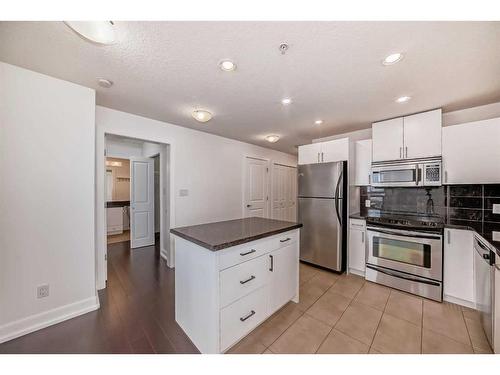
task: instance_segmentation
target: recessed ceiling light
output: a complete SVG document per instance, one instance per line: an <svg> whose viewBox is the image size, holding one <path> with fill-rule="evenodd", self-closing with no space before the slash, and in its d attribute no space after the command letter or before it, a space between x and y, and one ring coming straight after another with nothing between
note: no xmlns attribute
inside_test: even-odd
<svg viewBox="0 0 500 375"><path fill-rule="evenodd" d="M401 53L395 53L388 55L382 62L383 65L390 65L394 64L398 62L403 58L403 54Z"/></svg>
<svg viewBox="0 0 500 375"><path fill-rule="evenodd" d="M316 120L314 123L317 125L321 125L323 122L323 120Z"/></svg>
<svg viewBox="0 0 500 375"><path fill-rule="evenodd" d="M205 122L209 121L212 117L212 114L209 112L205 110L196 110L192 112L192 117L196 120L200 122Z"/></svg>
<svg viewBox="0 0 500 375"><path fill-rule="evenodd" d="M110 88L113 84L113 82L107 79L102 78L98 78L97 81L99 85L100 86L104 88Z"/></svg>
<svg viewBox="0 0 500 375"><path fill-rule="evenodd" d="M292 99L290 98L283 98L281 101L282 104L284 105L288 105L292 103Z"/></svg>
<svg viewBox="0 0 500 375"><path fill-rule="evenodd" d="M271 143L275 143L281 138L277 135L268 135L267 137L266 135L266 140Z"/></svg>
<svg viewBox="0 0 500 375"><path fill-rule="evenodd" d="M100 44L107 45L113 44L116 40L115 29L114 23L111 21L64 21L65 24L80 36L89 41Z"/></svg>
<svg viewBox="0 0 500 375"><path fill-rule="evenodd" d="M398 103L403 103L407 102L412 98L409 96L402 96L398 98L395 101Z"/></svg>
<svg viewBox="0 0 500 375"><path fill-rule="evenodd" d="M229 60L222 60L219 65L222 70L225 71L234 71L236 68L236 64L233 62Z"/></svg>

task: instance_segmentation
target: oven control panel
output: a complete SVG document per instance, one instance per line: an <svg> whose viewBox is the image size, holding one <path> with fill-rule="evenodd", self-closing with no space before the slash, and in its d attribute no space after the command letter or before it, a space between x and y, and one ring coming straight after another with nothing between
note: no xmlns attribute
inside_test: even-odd
<svg viewBox="0 0 500 375"><path fill-rule="evenodd" d="M440 186L441 184L441 163L428 163L423 165L423 174L424 172L423 181L423 185L426 186Z"/></svg>

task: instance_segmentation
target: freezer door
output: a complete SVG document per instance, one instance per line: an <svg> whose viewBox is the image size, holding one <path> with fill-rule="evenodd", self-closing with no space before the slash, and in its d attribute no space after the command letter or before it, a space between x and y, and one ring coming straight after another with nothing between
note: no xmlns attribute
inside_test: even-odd
<svg viewBox="0 0 500 375"><path fill-rule="evenodd" d="M331 163L327 163L304 165L298 165L298 184L299 188L298 193L298 197L334 197L335 191L342 168L342 162L335 162ZM340 189L340 196L342 193L342 189Z"/></svg>
<svg viewBox="0 0 500 375"><path fill-rule="evenodd" d="M341 271L342 266L341 255L341 231L335 210L335 199L299 198L299 220L303 225L300 238L300 259L304 261L328 268L337 271ZM339 199L339 205L342 205L342 199Z"/></svg>

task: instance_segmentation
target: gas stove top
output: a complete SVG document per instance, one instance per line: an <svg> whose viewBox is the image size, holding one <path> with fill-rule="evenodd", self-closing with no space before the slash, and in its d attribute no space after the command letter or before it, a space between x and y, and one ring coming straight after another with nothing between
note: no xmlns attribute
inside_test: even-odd
<svg viewBox="0 0 500 375"><path fill-rule="evenodd" d="M395 227L404 229L425 230L442 230L444 227L444 221L441 217L415 214L382 214L378 216L370 216L366 217L367 223L375 224L377 225Z"/></svg>

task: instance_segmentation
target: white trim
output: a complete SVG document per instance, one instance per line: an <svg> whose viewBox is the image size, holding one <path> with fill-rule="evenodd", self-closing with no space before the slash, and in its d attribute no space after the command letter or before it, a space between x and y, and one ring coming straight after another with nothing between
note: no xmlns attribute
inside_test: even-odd
<svg viewBox="0 0 500 375"><path fill-rule="evenodd" d="M352 268L348 268L348 274L352 274L363 277L364 279L365 275L365 273L366 272L362 271Z"/></svg>
<svg viewBox="0 0 500 375"><path fill-rule="evenodd" d="M447 302L448 302L463 306L473 309L476 309L476 304L473 302L465 300L459 298L444 294L443 296L443 300Z"/></svg>
<svg viewBox="0 0 500 375"><path fill-rule="evenodd" d="M89 312L99 309L100 306L98 297L97 295L86 299L59 307L37 314L0 326L0 343L2 343L27 334L47 327Z"/></svg>

